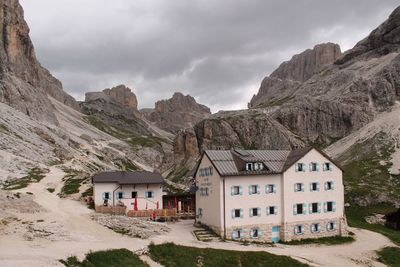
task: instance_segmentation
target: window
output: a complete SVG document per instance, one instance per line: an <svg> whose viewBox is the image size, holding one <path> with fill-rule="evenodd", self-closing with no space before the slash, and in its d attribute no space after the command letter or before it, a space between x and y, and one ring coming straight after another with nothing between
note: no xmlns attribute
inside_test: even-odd
<svg viewBox="0 0 400 267"><path fill-rule="evenodd" d="M325 162L323 165L323 170L326 171L332 171L332 164L328 162Z"/></svg>
<svg viewBox="0 0 400 267"><path fill-rule="evenodd" d="M329 222L327 225L327 229L328 231L332 231L336 230L336 222Z"/></svg>
<svg viewBox="0 0 400 267"><path fill-rule="evenodd" d="M329 202L325 202L325 212L335 212L336 210L336 203L332 201L327 201Z"/></svg>
<svg viewBox="0 0 400 267"><path fill-rule="evenodd" d="M246 170L248 171L252 171L253 169L253 164L251 163L247 163L246 166Z"/></svg>
<svg viewBox="0 0 400 267"><path fill-rule="evenodd" d="M277 207L275 206L271 206L267 207L267 215L277 215Z"/></svg>
<svg viewBox="0 0 400 267"><path fill-rule="evenodd" d="M232 218L243 218L243 209L233 209L232 212Z"/></svg>
<svg viewBox="0 0 400 267"><path fill-rule="evenodd" d="M319 223L315 223L311 225L311 231L312 233L316 233L320 232L320 225Z"/></svg>
<svg viewBox="0 0 400 267"><path fill-rule="evenodd" d="M326 191L333 190L334 190L334 182L332 181L329 181L325 182L325 189Z"/></svg>
<svg viewBox="0 0 400 267"><path fill-rule="evenodd" d="M118 192L117 195L117 199L122 199L124 195L124 193L122 192Z"/></svg>
<svg viewBox="0 0 400 267"><path fill-rule="evenodd" d="M314 162L313 162L311 163L310 164L310 172L315 172L319 171L319 164Z"/></svg>
<svg viewBox="0 0 400 267"><path fill-rule="evenodd" d="M297 163L296 166L296 171L299 172L305 172L305 164L303 163Z"/></svg>
<svg viewBox="0 0 400 267"><path fill-rule="evenodd" d="M317 203L312 203L309 205L310 209L310 213L312 214L313 213L319 213L320 211L320 204L316 202Z"/></svg>
<svg viewBox="0 0 400 267"><path fill-rule="evenodd" d="M198 218L202 217L203 213L203 209L202 208L198 208L198 212L197 216Z"/></svg>
<svg viewBox="0 0 400 267"><path fill-rule="evenodd" d="M251 208L250 207L249 212L250 217L258 216L259 218L261 215L261 209L259 208Z"/></svg>
<svg viewBox="0 0 400 267"><path fill-rule="evenodd" d="M103 199L105 200L109 200L110 198L110 193L109 192L105 192L103 195Z"/></svg>
<svg viewBox="0 0 400 267"><path fill-rule="evenodd" d="M319 183L318 182L314 182L310 184L310 191L319 191Z"/></svg>
<svg viewBox="0 0 400 267"><path fill-rule="evenodd" d="M232 231L232 239L235 240L241 239L243 238L243 234L242 230L236 230Z"/></svg>
<svg viewBox="0 0 400 267"><path fill-rule="evenodd" d="M270 184L266 185L266 193L276 193L276 186L273 184Z"/></svg>
<svg viewBox="0 0 400 267"><path fill-rule="evenodd" d="M294 215L302 214L306 214L306 204L302 203L298 203L300 204L294 204L293 207L293 211Z"/></svg>
<svg viewBox="0 0 400 267"><path fill-rule="evenodd" d="M131 198L133 199L137 197L137 192L135 191L134 190L131 194Z"/></svg>
<svg viewBox="0 0 400 267"><path fill-rule="evenodd" d="M263 170L263 164L261 163L254 163L255 170Z"/></svg>
<svg viewBox="0 0 400 267"><path fill-rule="evenodd" d="M213 170L211 166L210 167L204 168L199 169L200 177L205 176L211 176L213 174Z"/></svg>
<svg viewBox="0 0 400 267"><path fill-rule="evenodd" d="M209 194L209 188L207 187L203 188L200 188L200 196L208 196Z"/></svg>
<svg viewBox="0 0 400 267"><path fill-rule="evenodd" d="M234 195L242 195L242 187L240 186L232 186L231 189L231 193L232 197Z"/></svg>
<svg viewBox="0 0 400 267"><path fill-rule="evenodd" d="M152 191L148 191L145 193L145 197L148 198L153 198L154 197L154 193Z"/></svg>
<svg viewBox="0 0 400 267"><path fill-rule="evenodd" d="M259 229L257 228L253 229L251 229L250 232L250 238L259 238L260 234L261 234Z"/></svg>
<svg viewBox="0 0 400 267"><path fill-rule="evenodd" d="M304 184L302 183L295 183L294 188L294 192L304 192Z"/></svg>
<svg viewBox="0 0 400 267"><path fill-rule="evenodd" d="M294 227L294 231L295 235L300 235L304 234L304 226L302 225L297 225Z"/></svg>
<svg viewBox="0 0 400 267"><path fill-rule="evenodd" d="M250 185L249 188L249 194L251 195L255 194L259 194L260 193L259 186L257 185Z"/></svg>

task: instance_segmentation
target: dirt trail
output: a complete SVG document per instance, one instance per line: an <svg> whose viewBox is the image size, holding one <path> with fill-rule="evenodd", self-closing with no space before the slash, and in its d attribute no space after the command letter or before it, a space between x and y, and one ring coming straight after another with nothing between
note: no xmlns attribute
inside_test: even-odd
<svg viewBox="0 0 400 267"><path fill-rule="evenodd" d="M351 229L356 234L357 240L351 244L332 246L317 246L313 245L297 246L278 245L274 247L258 246L254 245L244 246L236 242L201 242L196 240L192 233L193 229L193 221L189 220L167 225L173 230L167 234L153 237L147 240L126 237L116 233L102 226L91 220L90 215L93 211L89 210L80 202L67 199L60 199L57 195L62 185L62 179L64 172L55 167L51 167L50 171L40 183L33 184L21 191L34 193L35 201L46 209L46 212L30 214L19 214L19 219L32 221L43 220L50 224L55 223L61 226L59 230L66 234L64 239L53 241L37 238L32 241L27 241L17 235L0 235L0 266L10 267L15 266L21 267L26 266L32 267L37 266L62 266L57 260L66 258L71 255L75 255L82 259L87 252L92 251L117 248L126 248L133 251L142 249L148 246L151 241L156 243L173 242L177 244L202 248L207 247L244 251L266 251L274 254L291 256L312 266L384 266L373 260L375 251L385 246L393 246L392 242L382 235L365 230L357 229ZM45 189L49 187L57 188L52 194ZM159 266L146 257L142 257L154 266Z"/></svg>

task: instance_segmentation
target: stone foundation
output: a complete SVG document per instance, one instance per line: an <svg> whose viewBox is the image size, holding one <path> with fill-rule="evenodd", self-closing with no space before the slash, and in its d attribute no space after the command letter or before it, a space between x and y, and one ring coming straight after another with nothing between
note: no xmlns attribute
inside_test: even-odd
<svg viewBox="0 0 400 267"><path fill-rule="evenodd" d="M293 223L287 223L282 225L272 224L260 224L248 225L236 227L228 227L226 230L226 239L232 239L232 235L233 231L242 230L242 236L239 240L246 241L255 241L272 243L272 229L275 225L280 227L280 232L279 234L281 241L287 242L293 240L297 240L309 238L317 238L335 236L346 236L348 235L346 218L334 218L330 219L307 221L300 221ZM257 238L250 238L250 230L256 228L261 230L261 236ZM304 233L296 235L294 230L297 225L304 225ZM223 238L224 233L222 229L218 227L208 226L213 230ZM320 226L320 232L311 232L311 225L319 222ZM336 229L328 231L327 226L328 222L336 222Z"/></svg>

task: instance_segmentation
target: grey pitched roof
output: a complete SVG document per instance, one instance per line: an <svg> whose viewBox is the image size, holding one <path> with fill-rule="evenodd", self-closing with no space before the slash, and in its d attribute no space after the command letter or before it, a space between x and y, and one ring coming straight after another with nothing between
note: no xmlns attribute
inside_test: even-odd
<svg viewBox="0 0 400 267"><path fill-rule="evenodd" d="M252 174L270 174L283 173L295 163L313 149L312 147L307 147L294 150L243 150L239 149L233 150L206 150L204 154L208 157L218 172L222 176L230 176ZM266 168L260 171L244 171L246 162L262 162ZM322 154L340 168L340 166L331 159L324 153L316 149Z"/></svg>
<svg viewBox="0 0 400 267"><path fill-rule="evenodd" d="M121 185L126 184L159 184L164 183L164 178L159 173L155 173L146 171L132 171L134 172L126 171L111 171L99 173L93 176L92 181L94 183L117 183Z"/></svg>

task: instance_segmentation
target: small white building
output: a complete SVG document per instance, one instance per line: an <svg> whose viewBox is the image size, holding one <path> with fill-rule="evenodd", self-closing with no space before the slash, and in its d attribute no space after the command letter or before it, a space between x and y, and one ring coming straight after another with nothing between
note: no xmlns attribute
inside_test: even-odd
<svg viewBox="0 0 400 267"><path fill-rule="evenodd" d="M135 201L137 201L137 210L154 209L163 209L162 202L164 178L160 175L162 174L145 171L110 171L96 174L92 177L94 201L96 206L106 205L109 206L126 206L128 210L135 210Z"/></svg>
<svg viewBox="0 0 400 267"><path fill-rule="evenodd" d="M203 153L194 175L197 189L196 196L196 220L208 226L223 237L227 239L256 240L270 242L287 241L305 238L314 238L347 234L344 210L344 190L342 178L342 170L325 154L315 148L304 148L291 151L287 150L208 150Z"/></svg>

